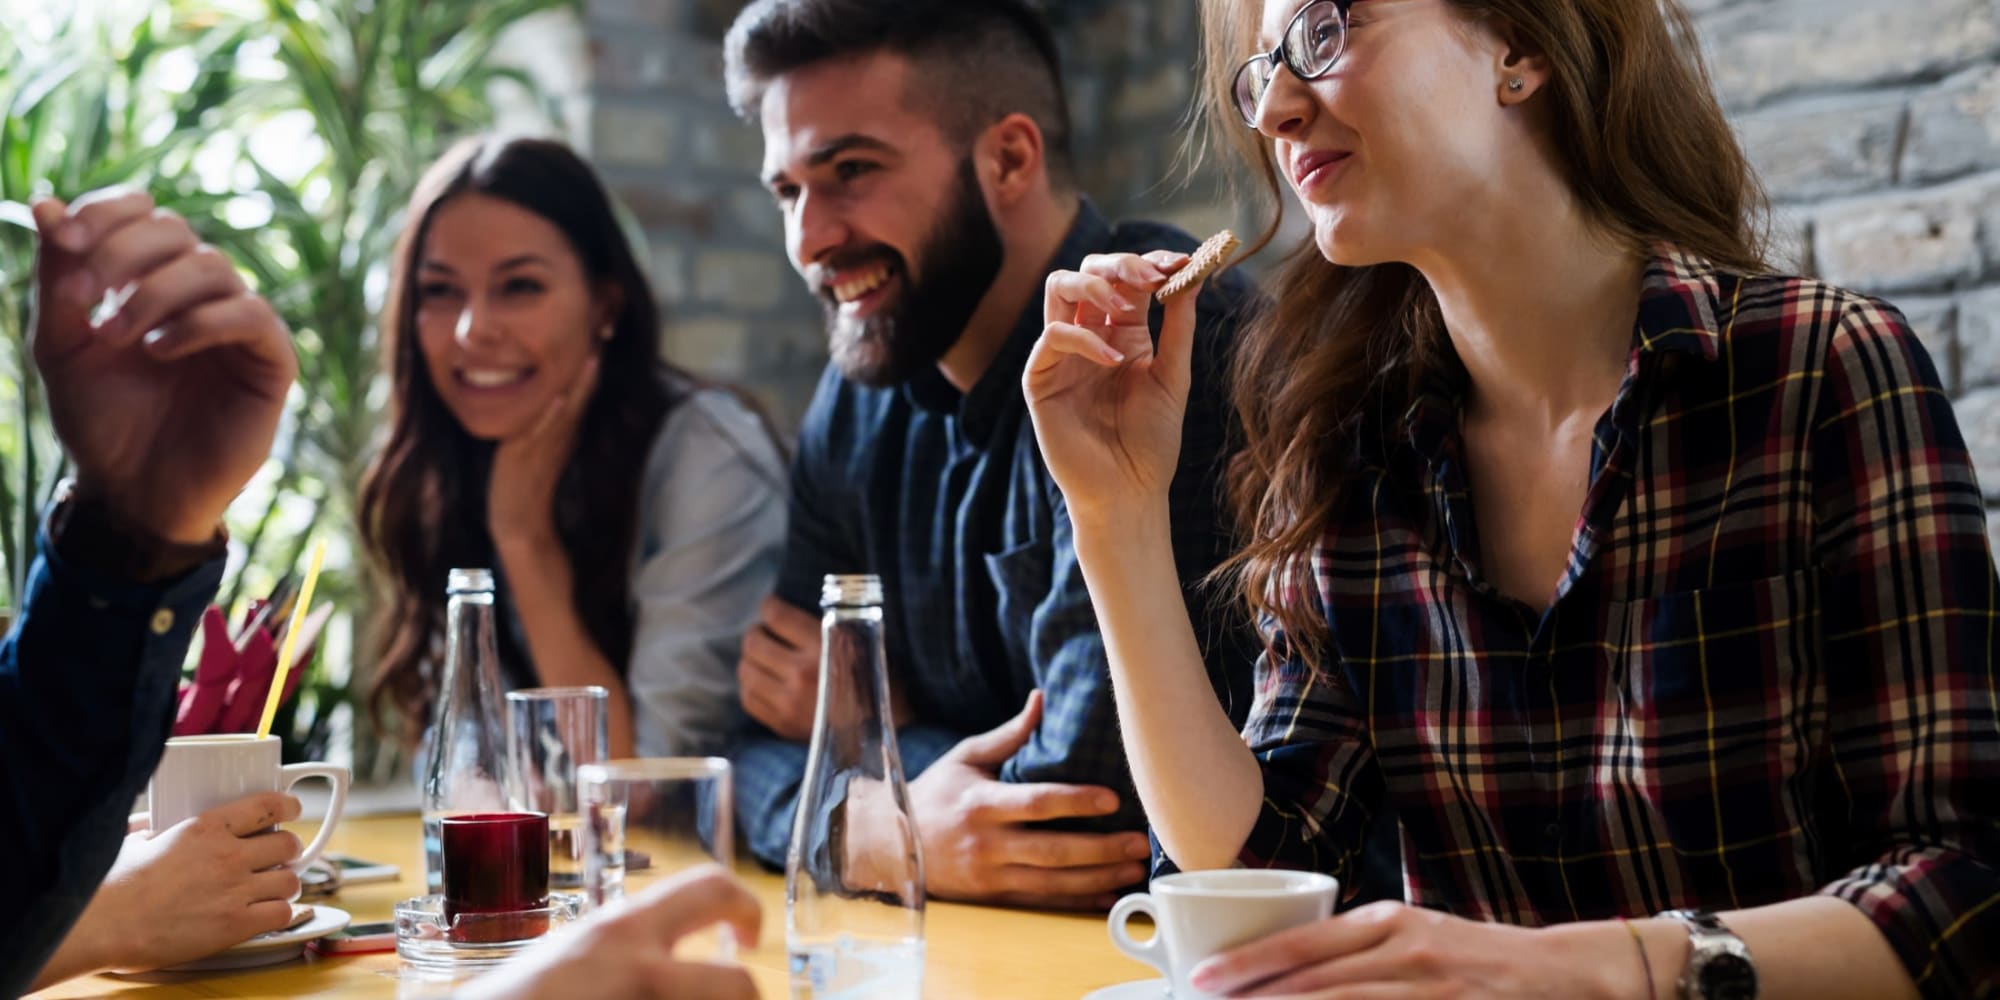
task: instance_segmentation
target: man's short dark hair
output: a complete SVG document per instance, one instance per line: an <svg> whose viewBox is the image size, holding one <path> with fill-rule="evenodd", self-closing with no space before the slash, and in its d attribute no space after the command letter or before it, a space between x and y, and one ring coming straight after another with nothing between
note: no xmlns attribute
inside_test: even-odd
<svg viewBox="0 0 2000 1000"><path fill-rule="evenodd" d="M916 72L905 100L930 115L949 139L964 145L1007 114L1022 113L1034 120L1042 133L1051 182L1066 188L1071 182L1070 120L1064 94L1057 45L1049 25L1027 0L755 0L742 11L728 32L725 47L725 71L729 100L737 114L755 123L767 85L778 76L827 60L889 51L909 59Z"/></svg>

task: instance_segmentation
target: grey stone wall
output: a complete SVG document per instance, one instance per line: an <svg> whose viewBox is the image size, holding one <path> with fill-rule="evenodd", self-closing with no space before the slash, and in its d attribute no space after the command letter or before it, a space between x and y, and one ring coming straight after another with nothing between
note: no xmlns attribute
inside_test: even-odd
<svg viewBox="0 0 2000 1000"><path fill-rule="evenodd" d="M741 384L763 399L779 428L790 431L807 401L826 354L819 307L786 262L780 216L758 180L762 141L756 131L738 122L725 104L719 39L740 3L707 3L700 0L585 0L583 18L592 77L579 137L611 189L633 216L666 318L665 349L669 358L703 375Z"/></svg>
<svg viewBox="0 0 2000 1000"><path fill-rule="evenodd" d="M1795 266L1837 284L1887 298L1900 307L1927 348L1951 392L1989 500L2000 500L2000 4L1992 0L1908 0L1889 6L1856 0L1697 0L1692 4L1711 59L1713 79L1776 208L1778 236Z"/></svg>
<svg viewBox="0 0 2000 1000"><path fill-rule="evenodd" d="M1907 0L1889 7L1863 0L1690 0L1719 92L1773 199L1779 244L1794 267L1891 300L1903 308L1954 394L1989 495L2000 503L2000 3L1995 0ZM700 372L744 383L768 401L781 427L793 427L825 356L819 309L785 261L779 216L756 181L761 139L723 106L719 38L742 0L585 0L583 20L589 63L581 138L643 231L654 278L668 309L667 353ZM1163 218L1202 235L1230 223L1253 233L1261 222L1228 204L1210 180L1184 183L1176 169L1194 77L1196 0L1060 0L1052 5L1064 47L1081 185L1110 216Z"/></svg>

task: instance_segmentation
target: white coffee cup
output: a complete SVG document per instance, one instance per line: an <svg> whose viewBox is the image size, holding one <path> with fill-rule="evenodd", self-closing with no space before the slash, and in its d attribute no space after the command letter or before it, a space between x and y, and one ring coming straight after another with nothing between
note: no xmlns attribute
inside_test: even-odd
<svg viewBox="0 0 2000 1000"><path fill-rule="evenodd" d="M267 791L288 791L300 781L315 777L327 780L333 788L326 815L314 839L288 868L300 872L321 853L342 813L351 778L348 768L324 763L281 764L279 737L248 734L222 734L169 738L148 790L149 828L158 833L180 822L247 795Z"/></svg>
<svg viewBox="0 0 2000 1000"><path fill-rule="evenodd" d="M1338 880L1320 873L1271 869L1226 869L1170 874L1153 879L1147 893L1127 895L1110 911L1109 928L1114 945L1126 955L1157 968L1167 976L1174 1000L1208 1000L1215 995L1194 989L1187 980L1193 969L1207 958L1289 928L1324 919L1331 915L1338 891ZM1151 916L1157 932L1143 944L1129 936L1128 923L1136 913Z"/></svg>

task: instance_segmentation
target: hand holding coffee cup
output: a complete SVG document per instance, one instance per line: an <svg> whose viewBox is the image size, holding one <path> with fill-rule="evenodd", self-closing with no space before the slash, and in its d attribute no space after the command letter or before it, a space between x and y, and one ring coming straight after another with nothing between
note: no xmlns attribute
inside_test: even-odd
<svg viewBox="0 0 2000 1000"><path fill-rule="evenodd" d="M1178 1000L1211 1000L1215 995L1195 989L1188 978L1195 967L1207 958L1275 933L1330 917L1338 893L1339 881L1323 874L1290 870L1231 869L1178 873L1153 879L1149 892L1126 896L1113 907L1108 920L1113 944L1126 955L1157 968L1168 977L1172 996ZM1129 936L1128 923L1139 913L1151 917L1157 929L1153 937L1142 943Z"/></svg>
<svg viewBox="0 0 2000 1000"><path fill-rule="evenodd" d="M318 762L281 765L279 738L246 734L222 734L170 738L148 790L149 826L154 832L164 831L187 819L258 792L290 792L298 783L309 778L325 778L333 789L319 832L297 858L284 864L293 874L301 871L321 854L343 812L351 777L348 768Z"/></svg>
<svg viewBox="0 0 2000 1000"><path fill-rule="evenodd" d="M31 988L37 990L77 976L105 971L144 972L205 958L255 936L289 926L300 880L285 864L300 855L300 838L272 825L297 818L300 806L294 796L268 791L247 796L157 831L148 830L145 816L137 817L108 875Z"/></svg>

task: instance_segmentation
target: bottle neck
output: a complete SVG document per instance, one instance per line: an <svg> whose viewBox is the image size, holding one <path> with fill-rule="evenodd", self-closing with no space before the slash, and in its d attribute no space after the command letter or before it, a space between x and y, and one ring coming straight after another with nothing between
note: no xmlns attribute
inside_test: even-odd
<svg viewBox="0 0 2000 1000"><path fill-rule="evenodd" d="M464 691L493 691L497 683L497 653L494 598L491 592L450 594L447 607L447 639L445 669L441 687L446 698L455 699Z"/></svg>
<svg viewBox="0 0 2000 1000"><path fill-rule="evenodd" d="M889 721L886 656L884 650L881 606L831 606L823 613L821 661L822 689L818 710L819 721L833 733L867 733L878 739Z"/></svg>

